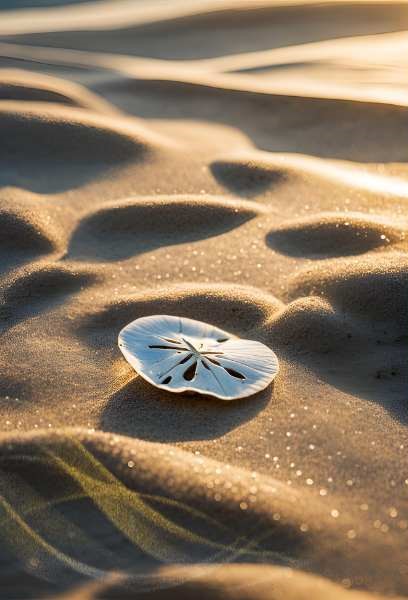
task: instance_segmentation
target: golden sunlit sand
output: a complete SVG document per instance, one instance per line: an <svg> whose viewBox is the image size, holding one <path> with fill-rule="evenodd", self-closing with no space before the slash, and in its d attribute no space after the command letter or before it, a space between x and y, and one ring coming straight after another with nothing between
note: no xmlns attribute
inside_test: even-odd
<svg viewBox="0 0 408 600"><path fill-rule="evenodd" d="M9 600L27 598L95 599L122 598L230 600L369 600L408 597L407 329L408 323L407 201L408 197L408 14L406 2L333 0L324 3L302 0L117 0L86 2L21 2L4 1L0 3L0 277L1 382L0 395L0 596ZM215 398L175 394L153 387L135 373L116 347L119 330L136 318L164 314L197 319L274 349L281 368L272 385L250 398L224 403Z"/></svg>

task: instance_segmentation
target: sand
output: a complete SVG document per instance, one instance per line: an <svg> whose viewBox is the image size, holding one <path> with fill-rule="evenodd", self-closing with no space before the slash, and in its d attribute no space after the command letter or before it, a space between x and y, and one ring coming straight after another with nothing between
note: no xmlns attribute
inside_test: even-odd
<svg viewBox="0 0 408 600"><path fill-rule="evenodd" d="M43 2L41 9L28 2L0 2L0 329L1 333L0 444L0 596L8 600L28 598L95 599L122 598L230 600L368 600L408 597L408 443L407 376L408 278L407 12L406 2L333 0L321 3L310 0L113 0L94 2ZM281 370L273 385L251 398L230 403L198 396L179 396L156 389L137 376L118 351L117 334L131 319L152 314L180 315L207 321L240 336L265 342L278 354Z"/></svg>

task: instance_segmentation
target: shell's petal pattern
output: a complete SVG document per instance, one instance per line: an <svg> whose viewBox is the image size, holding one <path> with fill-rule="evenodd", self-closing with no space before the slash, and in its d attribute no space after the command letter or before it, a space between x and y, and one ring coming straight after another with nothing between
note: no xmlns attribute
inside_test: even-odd
<svg viewBox="0 0 408 600"><path fill-rule="evenodd" d="M206 323L186 318L162 315L156 315L136 319L121 330L118 340L119 347L126 359L141 376L155 386L173 392L184 392L191 391L213 396L225 400L232 400L249 396L265 388L275 377L279 369L278 360L273 351L260 342L240 339L229 333Z"/></svg>

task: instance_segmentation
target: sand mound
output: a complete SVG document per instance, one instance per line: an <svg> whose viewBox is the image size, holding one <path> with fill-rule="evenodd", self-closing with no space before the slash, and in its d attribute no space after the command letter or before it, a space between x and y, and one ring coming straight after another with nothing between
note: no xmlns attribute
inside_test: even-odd
<svg viewBox="0 0 408 600"><path fill-rule="evenodd" d="M132 543L145 555L146 562L168 558L175 553L191 561L186 552L192 551L197 558L207 556L209 560L218 555L229 554L233 560L238 556L266 552L285 562L286 555L294 557L305 544L305 535L288 521L274 520L264 500L268 497L274 498L274 510L283 510L294 517L298 510L296 504L300 497L280 483L261 479L255 482L250 473L232 469L224 470L220 464L210 460L198 458L178 450L144 442L101 433L94 434L79 430L65 432L42 432L17 438L3 438L4 451L2 461L3 473L13 472L34 488L31 500L45 492L47 497L58 498L59 493L49 495L42 473L48 471L48 482L53 481L59 487L62 482L71 483L71 491L83 487L83 499L94 500L102 514L113 517L115 502L127 513L126 519L133 515L135 529L130 533ZM216 476L221 467L220 480L229 480L232 485L224 487L221 504L214 497L215 489L202 493L211 476ZM241 510L240 503L248 499L249 487L257 485L257 502L250 511ZM259 540L246 549L245 528L243 521L247 521ZM118 514L114 524L118 539L126 520ZM137 527L151 529L151 540L138 534ZM87 530L86 512L93 510L85 501L82 525ZM39 509L23 499L22 506L31 512ZM175 539L180 540L185 549L174 549ZM262 521L269 522L270 532L262 531ZM32 455L31 469L27 469L25 457ZM169 465L168 456L175 456L174 465ZM182 526L180 519L184 513L187 520ZM192 485L190 470L197 485ZM211 522L213 531L205 530ZM157 535L163 536L159 545ZM154 523L155 512L158 520Z"/></svg>
<svg viewBox="0 0 408 600"><path fill-rule="evenodd" d="M210 167L215 178L224 186L239 195L245 195L254 196L259 194L284 182L287 177L287 173L282 169L269 168L252 160L245 161L237 159L230 160L219 160L212 163Z"/></svg>
<svg viewBox="0 0 408 600"><path fill-rule="evenodd" d="M106 569L129 570L136 556L144 565L144 572L146 591L169 594L165 578L177 573L178 566L154 573L159 563L204 561L209 564L201 570L201 586L193 565L178 573L178 584L202 587L217 585L217 562L259 562L296 567L306 563L310 572L323 552L342 566L351 543L341 539L329 514L319 508L325 500L310 500L310 491L297 492L279 481L162 445L106 434L73 429L62 431L3 437L1 441L2 469L0 480L3 508L9 515L2 532L14 532L0 552L17 571L30 558L35 547L37 561L26 568L32 584L38 579L48 580L48 590L54 592L85 577L103 577ZM380 536L372 534L368 561L374 560L385 547ZM324 548L317 548L313 540L323 526L327 542ZM293 572L293 594L309 577ZM343 529L350 525L354 518L350 514L343 517ZM241 568L230 566L232 584ZM318 581L316 585L336 590L336 586ZM357 574L361 567L356 559L351 569ZM361 547L354 545L355 558L361 553ZM276 598L282 598L286 585L279 593L279 584ZM63 535L67 528L74 534L70 537ZM260 565L254 570L268 575ZM23 578L16 587L27 585Z"/></svg>
<svg viewBox="0 0 408 600"><path fill-rule="evenodd" d="M181 600L188 600L193 597L199 597L203 600L235 599L240 600L307 600L311 599L320 600L380 600L380 596L345 589L319 577L286 568L274 566L267 567L254 564L245 564L235 565L216 564L209 566L200 565L164 567L152 571L144 576L130 577L123 574L112 575L97 583L86 584L66 595L57 596L62 600L97 600L102 597L107 600L113 600L119 597L123 600L132 600L136 597L142 599L172 600L176 596Z"/></svg>
<svg viewBox="0 0 408 600"><path fill-rule="evenodd" d="M30 12L21 15L19 19L12 13L0 28L1 34L20 41L22 35L25 42L62 48L93 49L99 53L112 52L130 55L179 60L207 58L259 50L355 35L371 34L403 30L408 26L404 2L370 2L368 12L364 2L360 5L349 2L334 2L323 6L307 2L295 6L267 1L258 2L254 5L253 0L238 3L229 1L217 1L201 2L197 6L179 2L169 5L156 3L147 10L144 3L140 6L125 1L119 8L110 2L102 5L96 16L93 7L79 7L78 11L55 9L47 14L47 23L40 15ZM271 41L271 29L275 35Z"/></svg>
<svg viewBox="0 0 408 600"><path fill-rule="evenodd" d="M319 266L304 270L292 279L289 290L291 296L302 294L322 295L341 311L377 321L385 322L399 330L407 326L408 322L408 310L406 300L408 292L408 263L404 255L398 255L368 257L363 259L335 260L326 263L325 270Z"/></svg>
<svg viewBox="0 0 408 600"><path fill-rule="evenodd" d="M39 265L37 269L23 270L23 275L14 276L14 281L3 291L5 299L11 302L17 302L18 300L30 297L35 298L40 298L48 294L57 294L76 289L92 279L87 270L81 271L75 271L55 265L45 266Z"/></svg>
<svg viewBox="0 0 408 600"><path fill-rule="evenodd" d="M48 102L89 109L97 112L110 113L115 112L112 106L108 103L82 86L62 79L40 74L31 74L24 70L10 69L0 69L0 100L13 100L35 102Z"/></svg>
<svg viewBox="0 0 408 600"><path fill-rule="evenodd" d="M318 297L299 298L290 303L282 310L274 315L265 325L263 335L273 347L277 346L295 353L300 352L327 352L342 349L355 332L355 326L340 313L336 312L328 302Z"/></svg>
<svg viewBox="0 0 408 600"><path fill-rule="evenodd" d="M149 251L162 246L192 241L213 236L230 230L263 213L262 209L244 201L206 196L157 196L153 198L131 198L106 205L83 219L78 229L74 232L69 251L70 255L82 259L115 260L128 257L141 252Z"/></svg>
<svg viewBox="0 0 408 600"><path fill-rule="evenodd" d="M93 115L84 110L50 106L40 103L14 102L1 102L0 107L0 121L4 137L0 153L0 159L5 160L14 154L23 160L61 160L73 159L77 161L86 160L90 162L118 162L141 156L149 149L149 142L141 136L137 138L131 128L122 127L110 118Z"/></svg>
<svg viewBox="0 0 408 600"><path fill-rule="evenodd" d="M297 219L271 232L267 237L267 243L279 251L292 256L316 258L335 256L342 256L363 253L376 248L389 246L391 244L405 240L405 232L389 223L386 219L375 220L363 214L348 212L346 213L324 214L315 215L302 219Z"/></svg>
<svg viewBox="0 0 408 600"><path fill-rule="evenodd" d="M75 270L58 266L38 264L12 274L7 281L3 283L2 300L0 308L3 326L7 327L14 324L24 318L33 316L44 311L61 302L68 296L80 291L84 287L96 279L96 275L87 269Z"/></svg>
<svg viewBox="0 0 408 600"><path fill-rule="evenodd" d="M10 203L2 202L0 209L0 226L2 230L2 234L0 240L0 245L4 252L24 252L29 255L42 254L51 252L58 247L59 237L56 230L54 230L50 224L47 212L41 213L37 206L27 206L13 207Z"/></svg>
<svg viewBox="0 0 408 600"><path fill-rule="evenodd" d="M210 120L241 129L251 140L256 147L263 151L285 153L299 153L323 158L363 162L405 162L408 154L402 143L402 132L407 118L408 108L394 103L378 103L350 98L326 98L323 94L305 95L298 91L273 90L259 85L249 88L233 76L221 74L191 78L188 73L175 72L173 79L169 70L137 76L138 64L123 70L128 79L124 79L122 92L135 97L137 101L137 115L150 119L173 119ZM330 125L337 122L336 143L333 143L333 136ZM115 95L103 86L111 101ZM378 144L377 133L383 139L383 144ZM164 106L162 100L164 94L168 100ZM116 88L117 84L114 79L111 88ZM289 128L292 135L286 135ZM349 143L353 136L353 144Z"/></svg>
<svg viewBox="0 0 408 600"><path fill-rule="evenodd" d="M140 131L135 123L119 123L107 116L100 116L83 109L52 105L45 103L34 103L15 101L5 101L0 103L0 125L3 135L0 151L0 160L4 167L0 179L0 183L25 187L34 191L47 193L76 186L96 176L107 175L108 170L131 161L144 161L157 143L151 140L144 130ZM41 165L46 167L46 173L38 171Z"/></svg>

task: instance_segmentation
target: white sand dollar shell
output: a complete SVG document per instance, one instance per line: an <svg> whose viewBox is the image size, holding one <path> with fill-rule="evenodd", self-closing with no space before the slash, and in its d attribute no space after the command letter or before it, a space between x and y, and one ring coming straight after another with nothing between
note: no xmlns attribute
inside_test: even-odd
<svg viewBox="0 0 408 600"><path fill-rule="evenodd" d="M213 396L223 400L232 400L249 396L267 387L278 373L278 359L273 351L260 342L242 339L207 323L180 317L161 315L155 315L136 319L121 330L118 340L119 347L128 362L144 379L159 388L178 393L190 391Z"/></svg>

